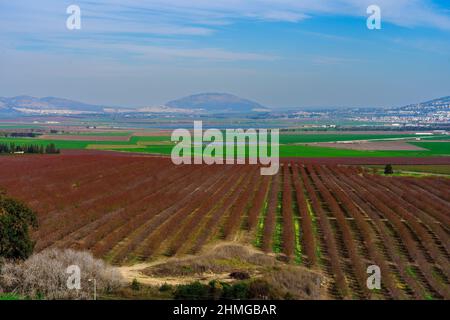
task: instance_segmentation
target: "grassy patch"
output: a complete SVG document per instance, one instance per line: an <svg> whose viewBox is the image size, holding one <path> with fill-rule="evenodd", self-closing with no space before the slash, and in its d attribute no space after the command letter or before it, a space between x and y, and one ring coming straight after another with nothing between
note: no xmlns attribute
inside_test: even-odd
<svg viewBox="0 0 450 320"><path fill-rule="evenodd" d="M412 278L417 279L417 275L415 269L413 267L409 266L407 266L406 269L407 274L411 276Z"/></svg>
<svg viewBox="0 0 450 320"><path fill-rule="evenodd" d="M446 178L450 178L450 165L393 165L394 173L390 176L408 176L420 178L428 176L438 175ZM371 172L377 174L384 175L384 170L385 166L381 165L366 165L365 168L371 169Z"/></svg>
<svg viewBox="0 0 450 320"><path fill-rule="evenodd" d="M281 190L277 196L276 220L275 229L273 237L273 244L272 249L274 253L281 253L283 244L282 237L282 227L283 223L282 214L282 199L283 195Z"/></svg>
<svg viewBox="0 0 450 320"><path fill-rule="evenodd" d="M280 143L283 144L302 143L325 142L345 141L364 140L381 140L385 139L406 138L416 138L416 135L408 134L368 134L363 133L359 134L290 134L280 135Z"/></svg>
<svg viewBox="0 0 450 320"><path fill-rule="evenodd" d="M16 294L10 293L3 293L5 294L0 294L0 301L3 300L24 300L24 297L22 297Z"/></svg>
<svg viewBox="0 0 450 320"><path fill-rule="evenodd" d="M261 248L264 230L264 223L267 215L268 207L268 202L267 195L268 195L270 191L270 187L269 187L264 200L264 204L262 210L262 214L260 214L258 222L256 235L254 244L257 248ZM272 176L271 179L273 179Z"/></svg>
<svg viewBox="0 0 450 320"><path fill-rule="evenodd" d="M375 139L383 139L407 137L410 135L390 135L346 134L327 134L321 135L309 134L289 135L280 135L280 157L417 157L440 156L450 156L450 142L446 141L434 142L415 141L411 143L427 150L403 151L375 151L353 150L301 145L295 145L292 143L326 142L335 141L360 140ZM0 143L14 143L17 145L36 144L45 146L53 142L58 149L84 149L94 146L99 149L129 152L135 152L155 154L170 155L174 145L170 140L170 136L133 136L127 141L86 141L45 139L31 138L0 138ZM104 133L82 134L78 135L97 136L105 135L118 136L128 134L129 132L109 132ZM248 154L249 145L246 148L246 154ZM226 154L226 148L224 148L224 154ZM434 137L425 137L431 139Z"/></svg>
<svg viewBox="0 0 450 320"><path fill-rule="evenodd" d="M450 155L450 142L447 142L443 141L441 142L414 142L410 143L413 144L422 148L428 149L430 153L434 155Z"/></svg>

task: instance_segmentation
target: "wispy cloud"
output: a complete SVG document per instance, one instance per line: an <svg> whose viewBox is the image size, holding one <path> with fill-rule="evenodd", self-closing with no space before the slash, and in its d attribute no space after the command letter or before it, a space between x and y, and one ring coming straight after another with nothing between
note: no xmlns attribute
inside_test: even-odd
<svg viewBox="0 0 450 320"><path fill-rule="evenodd" d="M46 0L38 1L24 0L6 2L2 0L0 15L5 26L20 28L20 25L33 23L38 29L52 23L65 14L64 9L70 4L75 3L81 6L84 15L93 27L97 26L114 31L117 24L124 25L134 31L146 32L150 28L151 32L166 34L165 29L159 26L170 26L171 34L176 34L175 30L179 30L181 34L186 34L186 30L192 30L194 35L200 29L199 35L211 34L211 30L205 32L204 28L233 23L235 19L254 19L271 21L298 22L312 16L321 14L351 16L366 16L366 8L373 3L382 7L383 19L388 22L402 26L412 27L423 26L450 30L450 14L447 8L441 8L431 0L289 0L189 0L155 0L145 1L139 0L117 1L108 0L88 1L82 0L72 1ZM187 25L194 29L186 29Z"/></svg>
<svg viewBox="0 0 450 320"><path fill-rule="evenodd" d="M361 61L360 59L348 58L343 57L323 56L316 56L311 58L311 60L314 64L319 65L338 65L353 64Z"/></svg>
<svg viewBox="0 0 450 320"><path fill-rule="evenodd" d="M450 36L450 13L448 0L121 0L0 0L0 89L7 95L25 93L39 95L67 95L83 93L87 96L79 98L113 101L163 101L167 98L191 92L206 90L234 91L264 97L271 103L280 102L291 106L301 99L311 104L331 102L344 103L354 96L357 103L367 100L367 94L375 86L383 86L385 99L410 94L413 88L427 88L428 92L448 91L448 40ZM383 30L371 32L365 27L366 7L373 3L382 8ZM66 29L66 7L72 4L80 5L82 12L82 30L70 32ZM409 51L415 52L414 59L408 60ZM362 78L371 73L370 79Z"/></svg>

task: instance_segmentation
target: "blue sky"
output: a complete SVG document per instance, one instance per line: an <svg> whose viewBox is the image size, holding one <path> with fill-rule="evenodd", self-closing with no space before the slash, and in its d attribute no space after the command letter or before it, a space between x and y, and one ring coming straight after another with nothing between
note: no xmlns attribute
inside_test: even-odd
<svg viewBox="0 0 450 320"><path fill-rule="evenodd" d="M391 106L407 104L450 94L450 2L446 0L234 0L159 0L137 1L101 0L97 1L25 0L8 1L0 0L0 97L26 94L40 96L58 96L106 105L139 106L154 106L185 95L202 92L227 92L251 99L273 108L337 106ZM82 30L67 30L66 25L66 7L76 3L81 9ZM366 28L367 6L377 4L382 12L382 30L370 30Z"/></svg>

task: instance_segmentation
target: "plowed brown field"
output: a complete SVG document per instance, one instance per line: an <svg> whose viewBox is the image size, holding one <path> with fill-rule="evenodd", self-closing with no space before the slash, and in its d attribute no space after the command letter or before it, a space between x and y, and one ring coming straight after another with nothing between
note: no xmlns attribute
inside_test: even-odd
<svg viewBox="0 0 450 320"><path fill-rule="evenodd" d="M37 250L53 247L66 247L91 250L94 254L116 264L131 263L153 259L162 255L176 255L199 252L205 244L222 239L253 242L264 251L282 256L287 260L326 273L332 281L329 292L336 298L361 298L450 299L450 179L441 178L386 177L371 174L358 167L343 166L334 160L321 161L285 159L277 176L262 177L257 166L175 166L166 158L98 152L73 152L68 154L0 157L0 186L11 195L24 201L38 212L40 226L33 234ZM375 264L382 270L382 291L369 291L366 286L366 267Z"/></svg>

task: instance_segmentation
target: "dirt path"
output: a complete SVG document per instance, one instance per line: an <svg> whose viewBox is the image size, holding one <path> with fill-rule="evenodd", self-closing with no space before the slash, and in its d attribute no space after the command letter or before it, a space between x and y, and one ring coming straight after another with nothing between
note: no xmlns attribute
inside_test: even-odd
<svg viewBox="0 0 450 320"><path fill-rule="evenodd" d="M217 248L235 242L221 242L217 244L211 244L207 246L204 249L202 253L196 256L172 257L173 258L162 257L154 261L135 264L130 266L121 266L117 268L126 282L130 283L135 279L139 282L146 285L160 286L164 284L175 285L191 283L197 281L204 283L207 283L213 280L219 280L225 282L232 281L229 276L229 272L223 273L219 273L205 272L200 275L180 276L163 276L159 277L146 275L143 271L149 268L179 260L188 260L210 254ZM252 252L258 252L250 246L245 245L246 248Z"/></svg>
<svg viewBox="0 0 450 320"><path fill-rule="evenodd" d="M225 282L230 281L229 273L215 274L217 273L205 273L200 276L166 277L152 277L144 274L143 271L148 268L160 264L164 263L165 261L160 260L155 262L145 263L141 263L131 266L124 266L117 268L127 283L131 283L135 279L140 283L146 285L156 286L160 286L164 284L175 285L186 284L198 281L203 283L207 283L213 280L219 280Z"/></svg>

